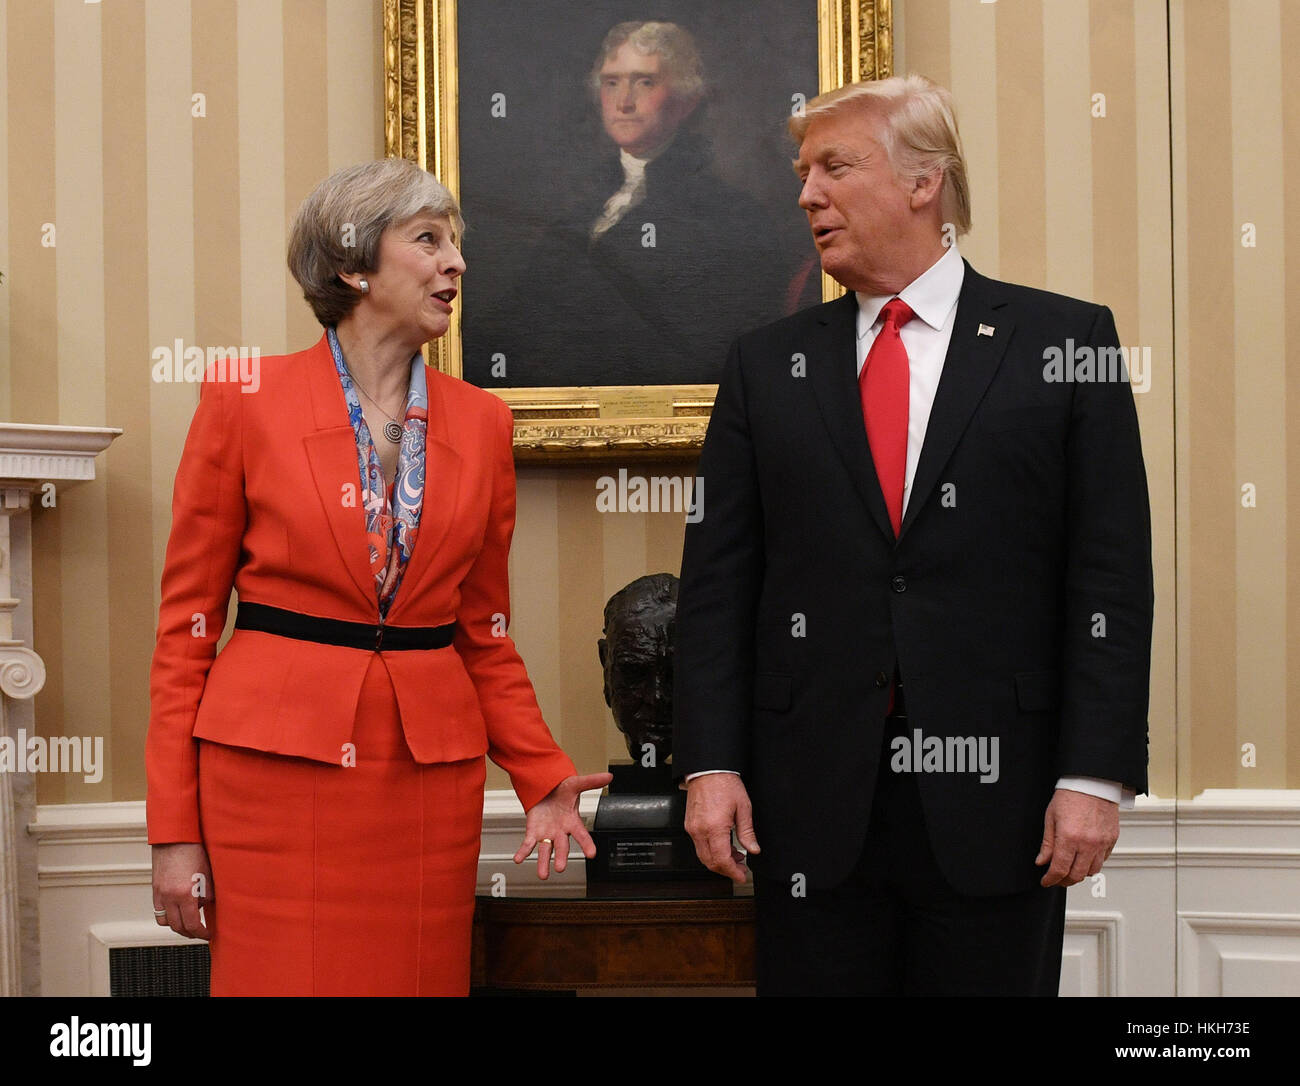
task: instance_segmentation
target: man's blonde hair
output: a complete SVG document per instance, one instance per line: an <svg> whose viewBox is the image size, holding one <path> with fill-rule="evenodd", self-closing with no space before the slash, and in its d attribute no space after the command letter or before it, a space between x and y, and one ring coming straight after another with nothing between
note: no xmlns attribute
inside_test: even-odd
<svg viewBox="0 0 1300 1086"><path fill-rule="evenodd" d="M945 222L952 223L959 237L971 228L971 203L965 163L950 91L925 77L913 74L874 81L857 82L822 94L808 102L803 111L791 117L788 124L790 135L801 144L810 124L819 117L849 109L872 110L884 120L882 140L896 175L904 181L914 181L942 168L941 212Z"/></svg>

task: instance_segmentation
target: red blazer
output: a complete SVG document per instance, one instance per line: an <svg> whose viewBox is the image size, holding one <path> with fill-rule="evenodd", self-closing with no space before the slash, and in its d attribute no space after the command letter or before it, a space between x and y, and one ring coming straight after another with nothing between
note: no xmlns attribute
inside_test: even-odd
<svg viewBox="0 0 1300 1086"><path fill-rule="evenodd" d="M247 393L235 382L205 380L177 472L151 681L151 713L146 749L149 843L199 842L197 739L339 764L354 726L355 705L372 652L238 629L218 656L232 585L241 599L337 620L377 623L376 591L368 560L355 440L327 338L304 352L260 359L260 388ZM391 626L458 625L453 645L443 649L381 652L394 686L407 742L421 764L489 756L506 770L526 809L575 771L542 718L522 661L505 630L509 620L508 554L516 513L510 408L489 393L429 368L425 500L415 547L386 623Z"/></svg>

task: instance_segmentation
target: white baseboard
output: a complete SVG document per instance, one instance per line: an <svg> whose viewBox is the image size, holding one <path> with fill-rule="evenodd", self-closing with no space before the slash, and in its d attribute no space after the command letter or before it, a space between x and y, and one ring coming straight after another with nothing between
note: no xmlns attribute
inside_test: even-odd
<svg viewBox="0 0 1300 1086"><path fill-rule="evenodd" d="M1121 816L1121 839L1100 880L1086 880L1068 892L1061 989L1063 996L1300 994L1300 791L1216 790L1180 803L1146 796ZM37 840L43 995L106 995L109 948L189 942L153 923L150 860L143 802L41 806L30 830ZM529 892L570 893L584 882L584 857L576 853L566 870L540 885L533 865L512 862L523 834L524 812L510 789L486 794L477 892L528 885ZM584 795L581 812L590 820L598 797Z"/></svg>

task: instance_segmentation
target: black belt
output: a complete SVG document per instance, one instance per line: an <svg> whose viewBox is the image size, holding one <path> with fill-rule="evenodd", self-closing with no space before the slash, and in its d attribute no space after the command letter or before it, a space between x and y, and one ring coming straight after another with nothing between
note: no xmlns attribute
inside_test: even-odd
<svg viewBox="0 0 1300 1086"><path fill-rule="evenodd" d="M401 627L344 621L318 617L262 604L240 601L234 628L264 632L295 639L372 651L441 649L451 645L456 631L456 623L433 627Z"/></svg>

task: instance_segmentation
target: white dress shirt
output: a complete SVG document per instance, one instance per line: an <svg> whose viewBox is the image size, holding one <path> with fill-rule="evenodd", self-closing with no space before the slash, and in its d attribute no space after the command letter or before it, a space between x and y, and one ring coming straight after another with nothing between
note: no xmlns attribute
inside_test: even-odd
<svg viewBox="0 0 1300 1086"><path fill-rule="evenodd" d="M900 328L900 337L907 353L910 376L907 450L902 510L906 512L930 414L950 342L965 267L954 244L925 272L896 295L913 310L915 318ZM869 296L859 292L857 324L857 372L860 377L867 356L882 325L879 312L895 295Z"/></svg>
<svg viewBox="0 0 1300 1086"><path fill-rule="evenodd" d="M900 337L908 356L910 378L907 452L902 510L906 511L931 412L950 343L965 267L955 243L926 271L896 295L868 295L858 292L857 341L858 375L881 327L880 312L893 297L900 297L913 311L916 317L900 328ZM1133 808L1135 793L1117 781L1074 776L1058 779L1057 788L1081 792L1119 803L1122 808ZM737 772L733 770L708 770L688 775L687 781L712 772Z"/></svg>

